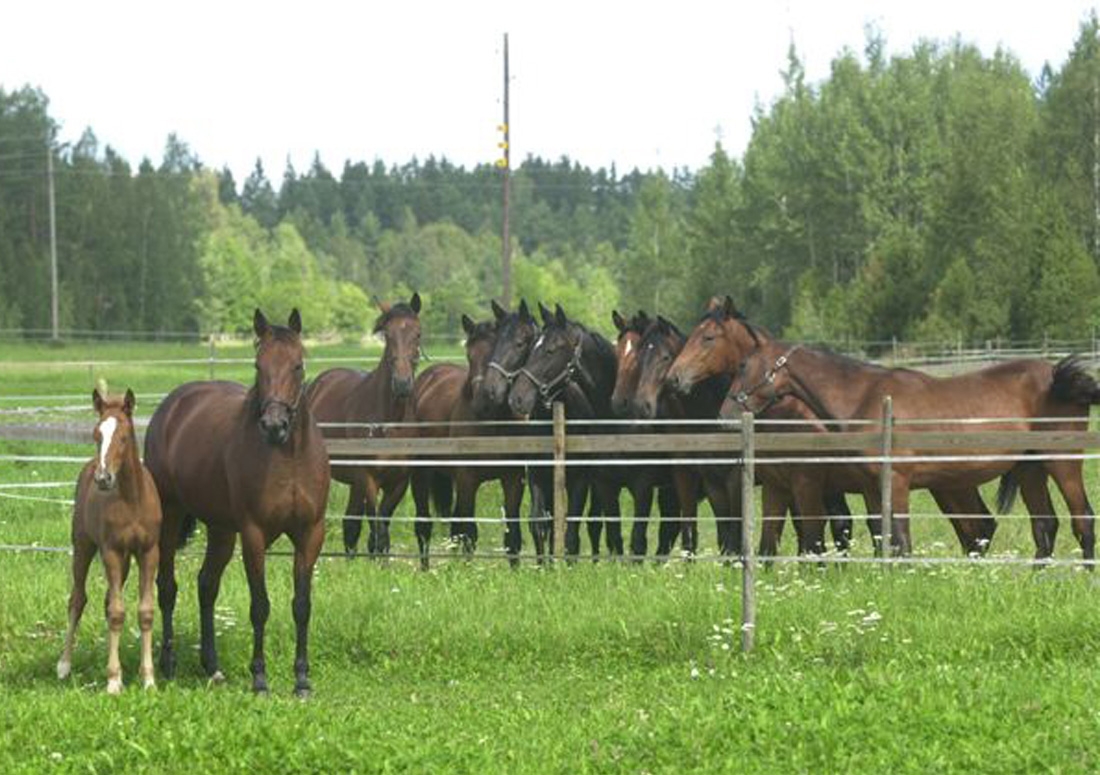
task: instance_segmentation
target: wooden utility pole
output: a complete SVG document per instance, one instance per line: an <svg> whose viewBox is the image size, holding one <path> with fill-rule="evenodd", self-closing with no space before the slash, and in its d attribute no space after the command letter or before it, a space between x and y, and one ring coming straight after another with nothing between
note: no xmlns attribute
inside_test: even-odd
<svg viewBox="0 0 1100 775"><path fill-rule="evenodd" d="M502 285L501 304L506 309L511 309L511 255L510 232L510 161L509 66L508 34L505 32L503 42L504 87L503 94L503 123L499 128L503 135L499 145L502 150L502 155L497 162L503 172L502 256Z"/></svg>
<svg viewBox="0 0 1100 775"><path fill-rule="evenodd" d="M51 288L51 324L52 340L55 342L59 340L58 273L56 235L55 196L53 161L53 144L51 138L47 138L47 165L48 187L48 199L50 230Z"/></svg>

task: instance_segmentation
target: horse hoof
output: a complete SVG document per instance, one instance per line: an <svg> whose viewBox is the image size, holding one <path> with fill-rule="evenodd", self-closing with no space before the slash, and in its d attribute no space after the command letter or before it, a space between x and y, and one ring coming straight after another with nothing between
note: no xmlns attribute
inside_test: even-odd
<svg viewBox="0 0 1100 775"><path fill-rule="evenodd" d="M147 691L154 690L156 689L156 684L155 679L151 676L144 678L143 681L143 689Z"/></svg>
<svg viewBox="0 0 1100 775"><path fill-rule="evenodd" d="M112 678L108 680L106 690L109 695L119 695L122 691L123 684L121 678Z"/></svg>
<svg viewBox="0 0 1100 775"><path fill-rule="evenodd" d="M167 652L162 652L159 662L160 669L163 676L169 680L174 678L176 670L176 660L174 654Z"/></svg>
<svg viewBox="0 0 1100 775"><path fill-rule="evenodd" d="M301 683L294 688L294 695L297 699L304 700L309 699L313 693L310 685L307 683L303 685Z"/></svg>
<svg viewBox="0 0 1100 775"><path fill-rule="evenodd" d="M57 665L57 676L59 680L65 680L71 673L71 663L62 659Z"/></svg>
<svg viewBox="0 0 1100 775"><path fill-rule="evenodd" d="M265 697L269 695L269 688L265 677L258 677L253 679L253 693L257 696L263 696Z"/></svg>
<svg viewBox="0 0 1100 775"><path fill-rule="evenodd" d="M219 669L214 671L208 678L208 683L211 685L219 685L226 682L226 678L223 672Z"/></svg>

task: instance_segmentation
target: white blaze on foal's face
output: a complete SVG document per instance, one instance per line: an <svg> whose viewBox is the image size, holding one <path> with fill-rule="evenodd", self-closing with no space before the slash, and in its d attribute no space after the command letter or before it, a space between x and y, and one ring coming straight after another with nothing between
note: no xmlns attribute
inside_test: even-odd
<svg viewBox="0 0 1100 775"><path fill-rule="evenodd" d="M99 449L98 468L96 474L97 478L102 477L104 474L111 473L108 468L108 454L114 441L114 437L118 427L118 419L115 417L108 417L101 422L98 427L99 437Z"/></svg>

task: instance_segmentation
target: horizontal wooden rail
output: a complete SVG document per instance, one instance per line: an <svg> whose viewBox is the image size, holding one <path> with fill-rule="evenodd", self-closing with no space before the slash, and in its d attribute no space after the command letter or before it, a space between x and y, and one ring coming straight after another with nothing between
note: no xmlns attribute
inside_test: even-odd
<svg viewBox="0 0 1100 775"><path fill-rule="evenodd" d="M554 438L548 433L536 435L429 437L384 436L326 440L326 448L333 457L462 457L554 455ZM1100 448L1100 431L1021 431L975 430L955 432L894 429L892 445L895 455L980 453L1067 452ZM602 455L654 457L661 455L707 455L740 453L742 444L739 425L731 423L729 431L688 433L634 433L566 434L566 455ZM831 432L827 433L795 431L755 432L756 454L858 454L879 455L882 448L882 433L877 431ZM91 423L0 423L0 439L91 446Z"/></svg>

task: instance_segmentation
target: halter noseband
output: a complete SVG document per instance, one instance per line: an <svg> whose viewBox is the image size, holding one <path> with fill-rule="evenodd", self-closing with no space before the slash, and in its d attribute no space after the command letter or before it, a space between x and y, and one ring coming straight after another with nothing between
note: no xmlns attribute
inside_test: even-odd
<svg viewBox="0 0 1100 775"><path fill-rule="evenodd" d="M545 407L549 408L562 387L569 380L581 369L581 356L583 337L579 337L575 346L572 356L564 369L551 379L544 382L540 380L525 366L520 368L517 373L527 377L537 389Z"/></svg>
<svg viewBox="0 0 1100 775"><path fill-rule="evenodd" d="M506 369L495 360L489 360L488 368L496 371L502 375L509 384L524 370L522 366L516 370L510 371Z"/></svg>
<svg viewBox="0 0 1100 775"><path fill-rule="evenodd" d="M271 397L263 399L260 403L259 412L261 416L266 412L269 407L278 405L284 407L288 414L289 424L292 428L297 417L303 398L308 386L307 380L303 379L298 392L293 402L288 402L281 399Z"/></svg>
<svg viewBox="0 0 1100 775"><path fill-rule="evenodd" d="M785 397L788 393L773 392L764 405L755 409L749 405L749 399L762 388L768 385L773 385L778 372L787 366L790 356L802 345L794 345L783 354L777 358L773 366L766 371L762 379L749 389L743 389L735 393L730 392L729 396L741 406L744 411L757 415L765 412Z"/></svg>

